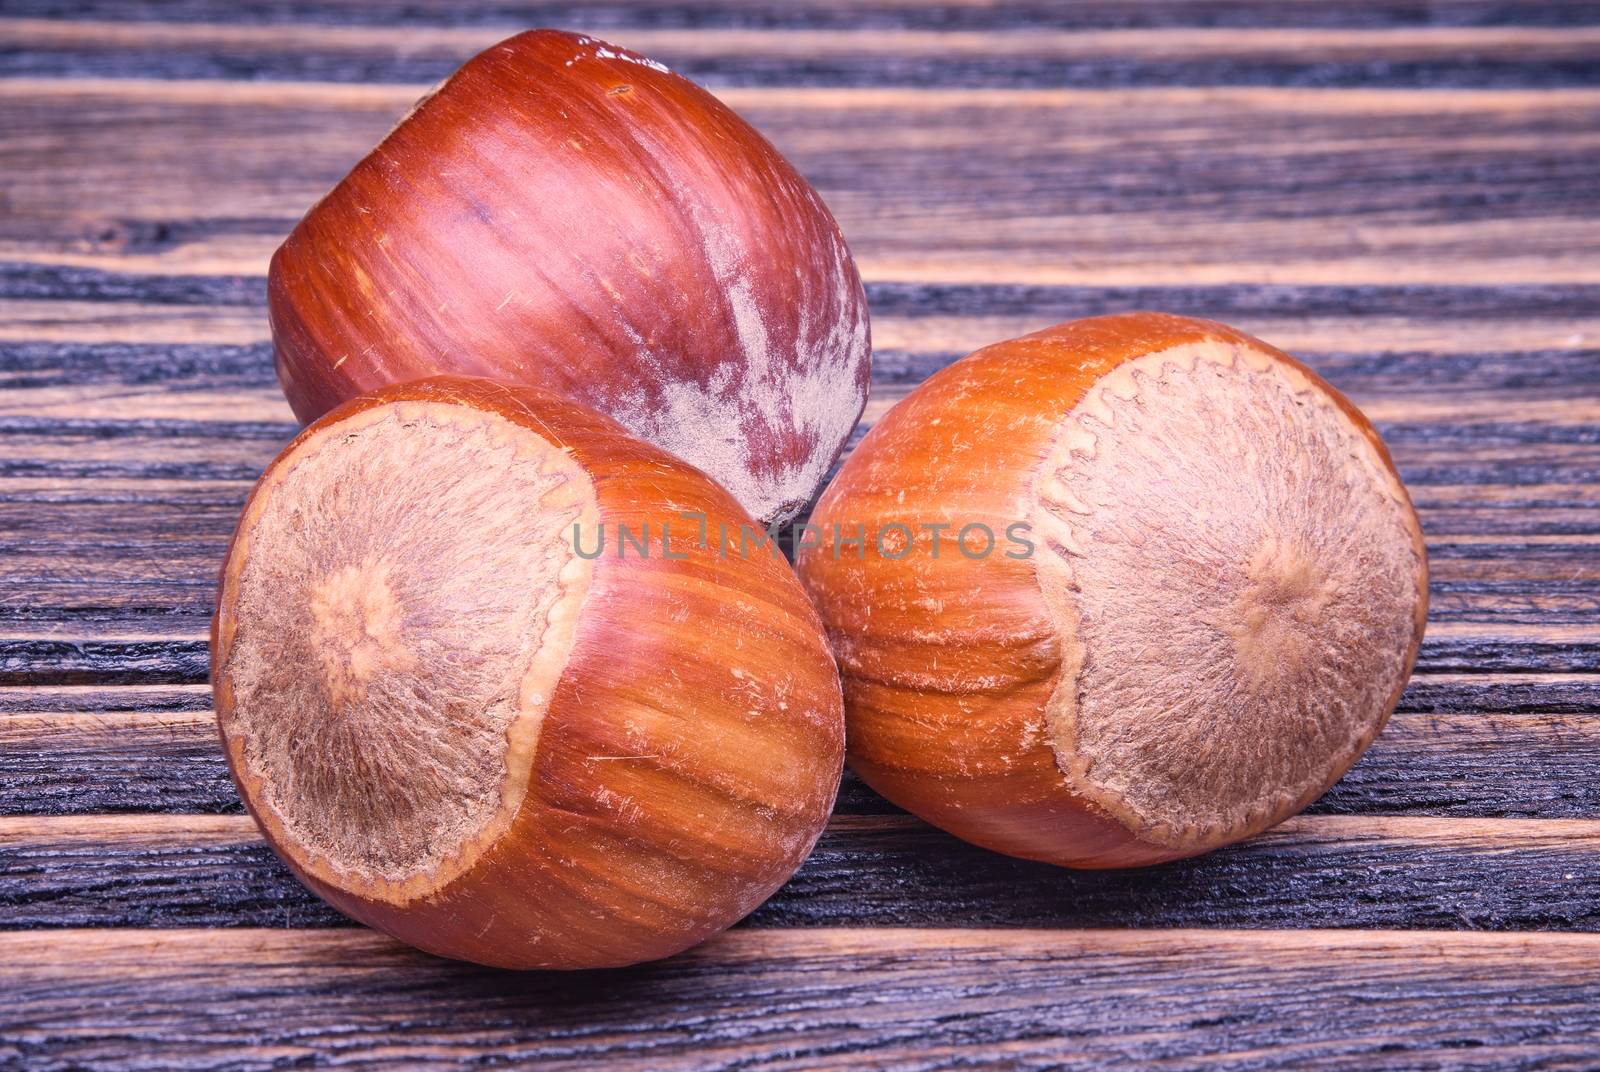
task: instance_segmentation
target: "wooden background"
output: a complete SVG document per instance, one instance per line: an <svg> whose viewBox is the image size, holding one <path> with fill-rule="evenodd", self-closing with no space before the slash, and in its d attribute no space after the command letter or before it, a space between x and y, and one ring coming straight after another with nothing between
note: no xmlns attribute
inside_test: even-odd
<svg viewBox="0 0 1600 1072"><path fill-rule="evenodd" d="M480 1067L531 1059L614 1068L1125 1067L1593 1068L1600 1064L1600 54L1600 4L1503 0L943 0L684 0L658 5L432 0L0 1L0 1066L14 1068ZM877 357L868 424L931 370L981 344L1078 315L1143 306L1224 319L1299 354L1363 406L1385 434L1421 511L1433 565L1433 613L1416 678L1371 754L1307 814L1244 847L1140 873L1076 874L989 856L908 818L849 779L822 845L793 882L742 926L692 954L653 967L576 976L508 975L432 960L347 923L292 881L245 819L215 743L205 678L213 576L250 481L295 429L272 375L263 304L266 257L301 213L380 137L426 85L502 35L537 24L589 30L656 56L713 88L771 137L826 195L868 278Z"/></svg>

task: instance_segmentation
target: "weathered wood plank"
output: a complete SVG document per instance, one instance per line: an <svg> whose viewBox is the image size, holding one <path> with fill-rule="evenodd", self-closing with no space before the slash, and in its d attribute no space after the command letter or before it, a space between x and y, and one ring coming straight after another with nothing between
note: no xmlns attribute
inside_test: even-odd
<svg viewBox="0 0 1600 1072"><path fill-rule="evenodd" d="M112 687L68 685L64 686L0 686L0 715L83 713L89 714L174 713L211 712L210 686L203 684L175 685L157 684L153 685L125 685Z"/></svg>
<svg viewBox="0 0 1600 1072"><path fill-rule="evenodd" d="M105 685L193 684L209 679L209 646L203 634L182 638L121 638L78 641L41 637L0 638L0 685L66 685L91 683Z"/></svg>
<svg viewBox="0 0 1600 1072"><path fill-rule="evenodd" d="M1412 486L1410 491L1420 513L1427 518L1428 531L1454 541L1512 536L1526 539L1557 538L1558 534L1583 535L1593 533L1594 507L1593 485L1527 485L1503 486L1471 485Z"/></svg>
<svg viewBox="0 0 1600 1072"><path fill-rule="evenodd" d="M1420 675L1408 688L1390 725L1357 766L1309 811L1314 814L1413 815L1545 818L1600 817L1600 787L1592 777L1592 757L1600 752L1600 678L1581 675L1484 675ZM236 813L243 810L223 760L206 692L136 687L111 689L57 688L42 696L17 689L0 690L0 816L120 813ZM836 810L837 814L880 814L898 811L847 773ZM50 709L77 701L87 709Z"/></svg>
<svg viewBox="0 0 1600 1072"><path fill-rule="evenodd" d="M834 0L675 0L647 5L625 0L485 0L467 6L447 0L364 0L359 5L335 0L248 0L222 5L206 0L174 0L154 6L142 0L9 0L15 14L54 18L256 24L377 25L382 26L577 25L604 27L815 29L938 30L1072 29L1190 27L1363 27L1529 25L1584 25L1596 21L1593 5L1585 0L1384 0L1354 4L1337 0L1297 0L1292 4L1259 0L1149 0L1133 6L1113 0L1080 0L1071 4L1040 3L1036 0L875 0L841 5Z"/></svg>
<svg viewBox="0 0 1600 1072"><path fill-rule="evenodd" d="M159 713L123 712L0 715L0 760L5 772L0 778L0 816L154 812L167 813L237 813L243 809L220 749L214 715L209 710Z"/></svg>
<svg viewBox="0 0 1600 1072"><path fill-rule="evenodd" d="M61 658L58 681L95 667L119 680L143 680L151 649L136 645L118 653L111 669L91 650L68 654L56 644L122 632L153 640L202 632L210 609L215 570L248 484L295 428L274 384L267 344L128 343L77 344L36 341L0 345L0 375L10 391L0 405L0 430L9 448L0 467L0 542L8 552L9 587L0 599L0 619L13 630L9 669L25 674L27 658ZM1404 322L1411 344L1426 341L1439 350L1308 351L1305 346L1360 339L1378 347L1390 334L1364 326L1359 305L1338 321L1291 315L1286 295L1252 288L1217 288L1204 294L1255 312L1273 339L1281 326L1304 357L1357 399L1380 423L1417 498L1435 552L1435 622L1551 624L1591 621L1600 600L1587 542L1528 544L1528 537L1600 534L1600 504L1591 487L1600 473L1600 352L1586 347L1585 321L1569 319L1592 287L1561 296L1543 288L1509 287L1453 296L1461 308L1557 313L1534 321L1553 348L1527 352L1461 350L1476 337L1452 318ZM990 325L996 305L1059 312L1060 292L998 288L914 288L909 294L889 287L883 303L903 311L880 319L880 335L913 347L881 352L869 423L927 373L953 358L978 325ZM171 302L259 301L246 278L136 277L23 267L4 277L13 288L85 287L97 298L116 299L143 292L139 279L153 280ZM1418 296L1365 291L1372 308L1392 311ZM204 672L194 645L173 652L189 675ZM1520 321L1494 320L1489 339L1515 339ZM1339 300L1312 287L1313 313ZM923 298L938 311L933 317L906 316ZM1505 536L1495 543L1458 544L1456 536ZM943 311L974 306L985 310L969 320ZM1436 292L1421 304L1441 318ZM29 632L53 640L42 647L23 638ZM178 680L167 665L154 680Z"/></svg>
<svg viewBox="0 0 1600 1072"><path fill-rule="evenodd" d="M181 642L203 636L214 603L216 577L248 485L237 481L214 501L182 504L154 497L94 502L100 481L85 479L82 497L10 495L0 485L0 555L4 555L6 585L0 592L0 634L21 659L28 643L38 643L41 658L53 652L66 661L87 658L92 645ZM1458 624L1485 638L1495 628L1572 626L1593 629L1600 619L1600 549L1590 535L1546 540L1509 534L1492 541L1454 542L1449 535L1431 536L1432 562L1430 622L1434 628ZM1600 509L1589 504L1588 524L1600 524ZM1426 500L1421 511L1425 527L1434 520ZM25 665L5 665L4 674L23 673ZM74 655L60 645L87 645Z"/></svg>
<svg viewBox="0 0 1600 1072"><path fill-rule="evenodd" d="M1474 91L1429 94L1392 90L1325 91L1247 88L1129 90L729 89L723 94L794 160L828 198L869 279L921 283L1013 283L1083 287L1196 286L1254 280L1306 285L1594 284L1600 224L1589 210L1600 171L1600 90ZM255 275L292 222L378 140L422 88L290 83L40 80L0 80L0 164L11 211L0 219L0 258L70 260L101 267ZM103 194L109 187L126 190L110 212Z"/></svg>
<svg viewBox="0 0 1600 1072"><path fill-rule="evenodd" d="M1402 713L1507 716L1542 714L1580 715L1594 712L1600 680L1589 674L1442 673L1412 679L1396 708ZM0 715L55 715L64 717L105 714L211 713L210 692L206 684L173 684L104 686L90 685L0 686Z"/></svg>
<svg viewBox="0 0 1600 1072"><path fill-rule="evenodd" d="M38 418L25 416L0 418L0 434L8 448L0 463L0 478L182 479L211 482L252 480L298 430L292 421L153 419ZM1376 422L1408 486L1485 484L1490 486L1600 483L1600 428L1594 415L1600 404L1579 396L1565 400L1528 403L1520 419L1513 402L1503 414L1480 410L1458 416L1425 402L1416 420L1400 400L1378 412ZM901 391L881 391L850 443L854 446ZM227 404L225 399L199 399L193 413L201 414ZM275 410L278 404L268 394L259 401Z"/></svg>
<svg viewBox="0 0 1600 1072"><path fill-rule="evenodd" d="M232 307L91 301L28 300L0 296L0 342L8 345L122 345L131 333L143 340L153 339L174 347L189 345L234 346L259 342L268 335L261 309L251 306Z"/></svg>
<svg viewBox="0 0 1600 1072"><path fill-rule="evenodd" d="M107 636L91 639L44 636L0 636L0 686L136 685L140 686L198 684L207 680L209 662L204 620L195 620L195 631L182 636ZM1600 643L1592 626L1477 622L1439 622L1432 624L1418 656L1417 673L1600 673Z"/></svg>
<svg viewBox="0 0 1600 1072"><path fill-rule="evenodd" d="M205 672L204 634L211 613L217 569L253 476L286 436L248 439L249 427L239 426L235 438L196 437L181 441L175 456L168 437L142 441L135 435L54 434L43 440L53 453L14 456L11 464L53 475L0 480L0 545L7 582L0 595L0 680L12 682L164 682L202 680ZM1591 485L1437 486L1421 483L1409 472L1434 559L1432 620L1421 669L1473 668L1470 659L1486 659L1483 670L1578 670L1594 668L1594 618L1600 611L1600 554L1593 539L1600 534L1600 504ZM1496 474L1498 447L1484 464Z"/></svg>
<svg viewBox="0 0 1600 1072"><path fill-rule="evenodd" d="M602 28L583 17L562 27L601 33L708 86L921 86L1095 88L1152 85L1396 86L1431 88L1556 87L1600 84L1600 28L1588 26L1537 27L1269 28L1200 27L1097 30L1003 29L978 32L919 30ZM0 18L0 37L12 46L0 53L0 76L290 80L366 83L438 82L471 56L512 32L507 26L465 27L282 25L97 21Z"/></svg>
<svg viewBox="0 0 1600 1072"><path fill-rule="evenodd" d="M1070 318L1143 307L1224 320L1298 354L1382 420L1430 414L1518 419L1517 402L1559 400L1578 405L1600 396L1600 320L1574 314L1600 302L1600 288L1369 288L1363 293L1340 288L1219 287L1110 289L1000 288L918 288L874 284L874 405L879 411L932 372L974 349ZM276 389L259 279L123 275L56 267L0 264L0 296L12 295L0 310L0 385L12 390L0 399L0 414L31 417L130 418L230 417L258 422L291 421ZM1409 408L1382 410L1393 399ZM1408 316L1395 314L1409 304L1418 310ZM953 305L977 311L948 314Z"/></svg>
<svg viewBox="0 0 1600 1072"><path fill-rule="evenodd" d="M1210 284L1162 283L1159 278L1133 283L908 282L866 277L877 343L885 347L929 351L954 343L956 354L1066 319L1132 309L1151 308L1297 332L1282 344L1297 349L1439 349L1452 351L1592 349L1600 283L1294 283L1227 281ZM179 306L203 306L202 314L226 318L230 310L241 309L257 332L224 341L265 341L266 259L250 263L247 274L186 273L136 254L86 266L64 252L41 259L0 261L0 298L8 299L6 320L13 309L42 318L60 302L63 315L97 309L107 317L126 312L125 332L105 342L179 342L154 315ZM148 238L157 245L182 239L169 233ZM287 219L272 237L280 241L294 221ZM147 236L116 235L115 240L145 241Z"/></svg>
<svg viewBox="0 0 1600 1072"><path fill-rule="evenodd" d="M226 532L208 541L160 542L125 537L92 544L64 540L0 539L0 554L7 556L6 590L0 597L0 637L90 643L133 631L154 642L178 640L206 627L214 600L215 579L226 545ZM1438 560L1432 582L1431 618L1434 624L1595 626L1600 620L1600 579L1589 565L1600 556L1600 548L1590 544L1516 546L1515 558L1493 553L1483 558Z"/></svg>
<svg viewBox="0 0 1600 1072"><path fill-rule="evenodd" d="M671 961L627 971L511 974L431 959L364 931L84 931L0 934L0 975L9 989L0 1019L0 1055L44 1072L89 1067L255 1070L295 1065L410 1065L446 1069L536 1063L539 1067L679 1070L904 1068L1144 1069L1167 1064L1224 1069L1584 1068L1600 1043L1600 942L1594 936L1319 932L740 929Z"/></svg>
<svg viewBox="0 0 1600 1072"><path fill-rule="evenodd" d="M127 343L32 340L0 342L0 384L10 389L0 405L7 432L26 433L95 429L115 420L128 426L119 434L138 433L143 421L158 435L163 424L204 434L211 428L232 437L240 425L287 435L294 423L276 387L269 344L210 344L164 339ZM1247 324L1295 352L1354 399L1379 424L1422 426L1431 422L1567 426L1586 432L1600 414L1600 350L1584 345L1589 337L1583 330L1566 332L1567 346L1528 351L1429 350L1377 348L1363 351L1322 351L1310 344L1329 329L1264 319ZM923 379L966 351L949 344L970 338L973 329L937 316L933 328L893 314L880 320L880 341L916 343L918 348L880 346L875 356L875 386L865 419L868 426ZM164 334L164 326L129 325L129 335ZM1525 330L1549 334L1574 325L1525 324ZM1105 301L1092 313L1120 307ZM1042 326L1050 321L1041 317L1028 326Z"/></svg>
<svg viewBox="0 0 1600 1072"><path fill-rule="evenodd" d="M205 620L197 619L193 633L164 637L131 637L108 635L91 640L34 635L0 636L0 686L123 685L196 685L205 681L211 663L206 652ZM1507 625L1494 622L1433 622L1418 657L1417 674L1589 674L1600 671L1600 644L1592 626ZM120 621L115 614L103 614L107 621Z"/></svg>
<svg viewBox="0 0 1600 1072"><path fill-rule="evenodd" d="M1000 857L956 840L907 815L837 816L798 875L747 921L759 926L1036 926L1517 929L1600 930L1600 820L1527 820L1301 816L1252 841L1194 860L1139 871L1077 872ZM315 927L350 925L297 882L242 816L124 816L0 819L0 925L6 928L250 926Z"/></svg>
<svg viewBox="0 0 1600 1072"><path fill-rule="evenodd" d="M289 425L294 423L274 377L270 345L208 345L168 341L138 344L36 341L0 342L0 416L11 428L46 427L51 419L81 421L197 420ZM1300 347L1297 355L1355 400L1374 422L1423 422L1435 419L1589 425L1600 413L1600 348L1461 353L1416 351L1321 352ZM925 378L965 353L955 349L878 349L874 356L874 385L864 420L872 423ZM891 320L884 333L892 339L898 326Z"/></svg>

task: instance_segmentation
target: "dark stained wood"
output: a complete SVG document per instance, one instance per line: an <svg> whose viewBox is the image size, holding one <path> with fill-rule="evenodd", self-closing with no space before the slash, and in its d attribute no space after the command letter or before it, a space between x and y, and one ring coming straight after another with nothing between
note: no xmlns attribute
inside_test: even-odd
<svg viewBox="0 0 1600 1072"><path fill-rule="evenodd" d="M1505 331L1507 319L1543 342L1562 341L1562 335L1549 335L1537 321L1564 321L1582 326L1596 322L1600 285L1588 283L1505 284L1264 284L1260 283L1084 285L1011 283L924 283L868 279L868 295L876 311L875 338L885 319L903 332L910 327L897 321L958 317L957 323L939 322L962 353L1007 334L981 321L996 318L1023 326L1010 334L1064 320L1136 308L1169 308L1234 322L1296 327L1333 321L1348 334L1366 328L1365 337L1376 342L1387 332L1430 329L1435 337L1481 330L1489 320ZM246 307L255 333L240 341L265 340L265 261L251 264L260 274L157 272L149 258L197 237L153 228L151 234L107 234L107 245L139 245L125 257L85 255L86 264L0 260L0 297L21 303L14 308L30 310L29 302L115 302L105 313L169 306L216 306L205 313L225 317L231 307ZM117 341L181 341L131 317ZM1583 331L1564 338L1570 348L1583 349ZM18 232L39 222L12 224Z"/></svg>
<svg viewBox="0 0 1600 1072"><path fill-rule="evenodd" d="M1379 29L1194 27L1171 29L1010 29L969 36L925 30L719 28L657 29L602 25L576 11L577 18L521 24L591 31L666 63L679 73L712 87L780 85L837 86L909 85L1002 88L1177 85L1509 87L1600 85L1600 69L1592 62L1600 37L1595 27L1411 27ZM211 25L11 19L0 21L0 35L15 46L0 53L0 76L293 80L363 83L439 81L475 53L508 36L508 25L461 28L405 26Z"/></svg>
<svg viewBox="0 0 1600 1072"><path fill-rule="evenodd" d="M0 638L0 686L118 685L198 684L207 680L209 664L203 617L195 617L193 635L181 638L122 637L90 640L26 637ZM1509 625L1469 623L1434 624L1418 656L1417 673L1555 673L1600 672L1600 645L1591 626ZM98 615L120 626L124 619L102 611Z"/></svg>
<svg viewBox="0 0 1600 1072"><path fill-rule="evenodd" d="M0 714L0 760L7 774L0 784L0 815L94 814L107 812L242 813L243 808L221 752L214 715L209 710L189 712L77 712L62 714Z"/></svg>
<svg viewBox="0 0 1600 1072"><path fill-rule="evenodd" d="M174 685L123 685L110 688L94 686L0 686L0 715L84 713L91 714L209 712L212 707L209 686L204 684Z"/></svg>
<svg viewBox="0 0 1600 1072"><path fill-rule="evenodd" d="M357 4L331 0L247 0L221 5L201 0L181 0L155 5L139 0L10 0L7 10L22 15L55 18L218 23L411 26L540 25L615 27L808 29L827 28L886 30L920 29L998 31L1012 29L1065 28L1253 27L1272 26L1343 28L1584 25L1596 21L1592 3L1582 0L1377 0L1356 4L1332 0L1297 0L1293 3L1264 3L1259 0L1148 0L1135 6L1114 0L1082 0L1068 5L1036 0L871 0L843 6L835 0L675 0L647 5L625 0L486 0L466 6L449 0L370 0Z"/></svg>
<svg viewBox="0 0 1600 1072"><path fill-rule="evenodd" d="M131 475L115 452L130 440L56 434L47 443L54 453L74 449L77 484L65 493L28 487L26 480L0 481L0 550L8 559L8 586L0 594L0 680L20 682L32 658L56 667L56 682L107 680L105 673L123 673L121 680L177 681L203 678L204 664L189 666L190 652L203 657L203 640L215 595L216 567L255 469L276 451L277 439L263 445L259 457L241 458L227 471L216 447L200 473L186 455L200 455L215 441L240 445L220 437L180 442L181 455L151 462ZM1537 643L1552 630L1575 630L1572 664L1510 664L1495 669L1578 670L1590 665L1582 632L1600 623L1600 549L1592 530L1597 514L1591 509L1578 515L1590 531L1563 535L1433 536L1432 623L1421 663L1423 671L1449 670L1462 644L1488 640L1510 629L1526 643ZM1504 500L1467 510L1455 503L1456 531L1474 525L1491 529L1506 514ZM181 475L203 481L233 477L210 485L210 497L164 495L161 484ZM1425 527L1435 522L1425 492L1418 495ZM1550 492L1542 487L1521 497L1535 503ZM150 477L148 490L132 477ZM136 448L153 454L148 440Z"/></svg>
<svg viewBox="0 0 1600 1072"><path fill-rule="evenodd" d="M240 1070L306 1064L408 1064L447 1069L537 1061L539 1068L768 1069L1003 1067L1013 1069L1151 1068L1163 1063L1236 1069L1586 1068L1600 1044L1600 940L1596 936L1330 932L742 929L672 961L627 971L513 975L428 959L366 932L75 931L0 935L0 978L9 988L0 1016L0 1055L39 1069L148 1067Z"/></svg>
<svg viewBox="0 0 1600 1072"><path fill-rule="evenodd" d="M0 639L0 685L30 684L174 684L206 681L209 671L208 645L204 639L182 640L122 640L66 641L44 638Z"/></svg>
<svg viewBox="0 0 1600 1072"><path fill-rule="evenodd" d="M996 283L1086 287L1212 286L1253 280L1307 286L1593 285L1582 250L1600 244L1600 224L1589 211L1600 168L1595 146L1600 90L1437 92L1233 87L1111 90L731 89L722 96L771 138L828 199L870 281L946 286ZM374 144L425 87L280 83L19 79L0 82L0 122L14 135L0 145L10 210L0 221L0 260L77 260L93 266L254 275L291 224Z"/></svg>
<svg viewBox="0 0 1600 1072"><path fill-rule="evenodd" d="M1523 929L1600 930L1600 901L1572 893L1600 882L1600 823L1593 820L1519 820L1301 816L1250 842L1193 860L1133 871L1078 872L1001 857L959 841L907 815L837 816L800 872L747 922L763 926L965 925L1016 926ZM9 927L312 927L352 925L298 883L265 845L245 816L107 816L0 819L0 904Z"/></svg>
<svg viewBox="0 0 1600 1072"><path fill-rule="evenodd" d="M1352 771L1309 811L1313 814L1582 818L1600 814L1600 787L1591 776L1594 756L1600 753L1600 724L1591 714L1600 704L1600 680L1586 675L1461 675L1421 675L1409 686L1389 727ZM100 813L237 813L243 810L224 763L204 688L0 689L0 816L94 815ZM899 811L847 773L836 810L841 815L893 813Z"/></svg>
<svg viewBox="0 0 1600 1072"><path fill-rule="evenodd" d="M0 625L13 635L0 646L0 674L22 681L32 660L49 662L58 680L197 681L205 674L198 639L210 614L216 565L251 480L295 430L277 389L266 344L20 342L0 343L0 432L8 448L0 462L0 547L8 553L11 584L0 595ZM1411 321L1394 328L1409 343L1431 338L1434 349L1319 350L1306 348L1362 340L1381 346L1386 332L1361 334L1352 318L1332 322L1284 315L1283 299L1258 296L1256 329L1271 339L1287 336L1306 360L1353 396L1379 422L1417 499L1434 555L1434 622L1541 626L1590 624L1600 609L1600 574L1592 538L1600 533L1600 516L1591 486L1600 472L1600 350L1459 351L1481 333L1451 320ZM908 346L880 353L874 394L863 430L918 380L962 352L942 340L975 346L985 329L1024 330L992 316L947 314L943 304L934 315L881 317L879 333ZM73 293L117 309L139 283L89 272L87 279L116 289ZM1586 339L1578 294L1539 330ZM1516 301L1542 302L1549 294L1493 291L1467 297L1504 317ZM1594 664L1585 656L1578 662L1501 662L1497 669L1577 669ZM1045 317L1065 312L1047 292L1016 299L1039 302ZM118 632L137 636L137 644L76 646ZM203 289L170 293L174 305L217 298ZM119 330L136 340L167 332L132 323ZM1440 666L1437 628L1421 666ZM1517 334L1498 319L1483 329L1492 336ZM1439 318L1437 292L1422 304ZM174 649L149 646L176 637Z"/></svg>

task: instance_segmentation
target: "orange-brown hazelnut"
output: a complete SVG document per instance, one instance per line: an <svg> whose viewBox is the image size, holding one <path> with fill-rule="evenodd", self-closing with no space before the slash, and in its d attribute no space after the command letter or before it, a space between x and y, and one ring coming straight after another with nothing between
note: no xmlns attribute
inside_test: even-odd
<svg viewBox="0 0 1600 1072"><path fill-rule="evenodd" d="M1350 402L1289 355L1221 324L1147 312L1077 321L983 349L933 376L878 422L823 496L811 520L823 536L800 554L799 569L829 631L844 679L851 767L888 799L965 839L1008 854L1079 867L1137 866L1199 853L1261 831L1304 808L1342 775L1380 731L1403 689L1421 640L1427 604L1427 564L1418 520L1378 434ZM989 555L966 554L953 540L969 524L997 534ZM875 538L897 523L916 533L907 547ZM834 536L865 531L864 547L841 546Z"/></svg>
<svg viewBox="0 0 1600 1072"><path fill-rule="evenodd" d="M800 864L824 826L842 769L843 729L838 679L817 617L781 555L729 555L700 532L754 525L729 494L700 473L598 414L538 390L464 379L437 379L388 388L346 404L307 428L267 469L251 496L228 553L213 629L213 691L225 751L245 801L276 851L313 890L349 915L433 953L506 967L614 966L669 955L729 926L768 897Z"/></svg>

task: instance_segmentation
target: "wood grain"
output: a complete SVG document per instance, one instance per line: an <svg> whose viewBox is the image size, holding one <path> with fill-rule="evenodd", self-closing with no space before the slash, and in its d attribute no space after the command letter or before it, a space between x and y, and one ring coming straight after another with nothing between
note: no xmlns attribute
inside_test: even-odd
<svg viewBox="0 0 1600 1072"><path fill-rule="evenodd" d="M868 280L944 284L998 283L1087 287L1210 286L1250 280L1309 286L1592 285L1599 224L1588 209L1596 179L1600 90L1414 92L1234 87L1109 90L731 89L719 94L767 135L822 192L844 228ZM78 263L104 268L255 275L294 220L372 146L425 87L287 83L13 79L0 82L0 173L6 173L10 214L0 218L0 259ZM144 178L109 210L102 192L135 172ZM203 140L209 150L198 158L185 147Z"/></svg>
<svg viewBox="0 0 1600 1072"><path fill-rule="evenodd" d="M1423 675L1411 683L1385 733L1346 777L1309 810L1313 814L1582 818L1600 813L1600 789L1588 775L1600 741L1600 725L1590 715L1600 704L1600 680L1586 675L1484 675ZM0 758L8 775L0 783L0 816L90 815L102 813L240 813L242 808L222 757L204 689L143 688L0 690ZM847 773L835 811L840 815L887 814L899 811ZM48 710L51 694L77 709Z"/></svg>
<svg viewBox="0 0 1600 1072"><path fill-rule="evenodd" d="M211 612L216 567L249 483L295 430L272 375L268 345L162 343L165 330L134 322L118 333L139 341L107 343L0 343L0 434L8 448L0 466L0 545L9 555L9 582L0 599L0 675L15 682L47 663L53 680L184 681L204 678L204 650L196 643ZM1417 500L1434 558L1434 633L1421 663L1425 670L1461 664L1472 649L1440 645L1439 624L1547 627L1592 624L1600 610L1600 580L1592 538L1600 534L1600 507L1592 491L1600 471L1600 351L1585 348L1582 330L1562 336L1569 346L1531 352L1460 350L1476 336L1444 321L1409 322L1407 344L1427 341L1433 349L1392 350L1344 320L1264 316L1251 325L1271 339L1282 333L1307 346L1361 340L1374 349L1299 352L1376 417ZM880 333L909 346L880 353L874 396L861 432L916 382L957 355L992 318L891 316ZM1496 668L1572 670L1595 665L1581 644L1564 663L1510 660ZM1553 315L1543 329L1557 334L1573 324ZM204 297L180 290L174 302Z"/></svg>
<svg viewBox="0 0 1600 1072"><path fill-rule="evenodd" d="M122 332L137 341L0 340L0 382L11 391L0 402L0 417L34 417L212 419L284 424L293 423L273 374L270 344L198 344L162 337L166 329L134 320ZM1600 372L1600 349L1577 346L1526 351L1459 352L1391 348L1374 338L1375 350L1330 352L1307 346L1295 347L1299 355L1380 421L1399 422L1436 418L1583 423L1592 417L1592 386ZM917 342L917 347L881 346L874 355L873 420L924 378L972 349L1050 323L1042 316L1019 322L1014 331L976 342L982 324L946 323L930 326L887 317L878 334ZM1263 335L1307 335L1305 328L1264 319L1257 323ZM970 337L975 344L964 349L958 345ZM121 311L108 302L108 313Z"/></svg>
<svg viewBox="0 0 1600 1072"><path fill-rule="evenodd" d="M1063 28L1257 27L1270 26L1337 28L1346 27L1580 25L1594 22L1593 5L1583 0L1380 0L1355 4L1333 0L1297 0L1293 3L1264 3L1259 0L1149 0L1134 6L1114 0L1085 0L1065 5L1026 0L870 0L841 6L836 0L682 0L644 5L628 0L487 0L464 6L449 0L244 0L222 6L202 0L179 0L154 6L141 0L11 0L8 11L36 17L229 24L270 24L294 21L315 24L438 26L580 24L595 27L822 29L827 28L890 30L937 29L946 31Z"/></svg>
<svg viewBox="0 0 1600 1072"><path fill-rule="evenodd" d="M671 66L677 72L711 87L782 85L832 86L1105 87L1156 85L1551 87L1600 84L1600 72L1591 61L1600 40L1596 27L1249 28L1188 26L1178 29L993 29L975 33L944 30L770 29L604 27L581 15L556 23L523 23L595 32ZM0 76L287 80L342 82L436 82L470 57L509 35L507 25L468 27L191 24L0 18L0 35L15 46L0 53Z"/></svg>
<svg viewBox="0 0 1600 1072"><path fill-rule="evenodd" d="M135 686L197 684L206 681L209 667L206 636L197 620L195 631L175 637L114 635L90 639L26 636L0 637L0 686L119 685ZM1500 624L1493 622L1434 623L1418 657L1417 673L1575 673L1600 671L1600 644L1590 626ZM94 615L117 622L116 617L101 610Z"/></svg>
<svg viewBox="0 0 1600 1072"><path fill-rule="evenodd" d="M210 688L205 684L175 685L132 685L107 688L92 686L0 686L0 714L26 714L160 712L193 712L210 710Z"/></svg>
<svg viewBox="0 0 1600 1072"><path fill-rule="evenodd" d="M1522 929L1600 930L1600 902L1571 894L1600 880L1600 821L1300 816L1249 842L1201 858L1134 871L1077 872L994 855L966 844L906 815L837 816L798 874L747 921L759 926L1018 926ZM246 816L100 816L0 819L0 902L9 928L110 927L319 927L352 925L299 884L268 849Z"/></svg>
<svg viewBox="0 0 1600 1072"><path fill-rule="evenodd" d="M80 657L86 667L114 644L189 644L202 639L215 599L215 574L251 475L276 451L277 439L255 456L229 458L207 450L212 437L160 442L161 455L145 440L80 433L52 436L46 446L60 457L70 448L78 486L65 493L12 492L11 481L0 481L0 550L10 558L7 588L0 594L0 678L13 677L27 666L6 662L8 650L21 660L28 645L59 654L62 672ZM1515 629L1535 641L1539 630L1569 626L1581 631L1600 623L1600 581L1591 529L1588 535L1533 542L1518 535L1505 535L1492 542L1456 542L1444 533L1429 540L1435 559L1431 634L1421 664L1424 671L1435 668L1434 658L1469 636L1441 634L1438 627L1458 624L1485 640L1496 629ZM181 518L173 514L172 497L135 489L117 500L109 489L149 476L153 485L178 475L209 483L216 499L192 504ZM1459 529L1499 521L1498 505L1455 511ZM132 472L120 451L131 448L148 454ZM1436 520L1421 493L1424 526ZM1578 670L1589 663L1542 668ZM33 445L14 436L15 450ZM128 648L123 656L140 658L138 648ZM62 646L83 645L76 657ZM50 467L35 458L32 472ZM1543 490L1524 496L1538 502ZM1592 524L1594 509L1583 513Z"/></svg>
<svg viewBox="0 0 1600 1072"><path fill-rule="evenodd" d="M42 1070L151 1064L184 1069L263 1069L291 1064L415 1064L443 1068L534 1062L542 1068L763 1069L1004 1067L1014 1069L1148 1068L1162 1064L1224 1068L1584 1068L1600 1043L1600 940L1588 935L1200 931L744 930L677 959L627 972L511 975L431 960L364 932L73 931L0 935L0 976L10 988L0 1020L0 1055Z"/></svg>

